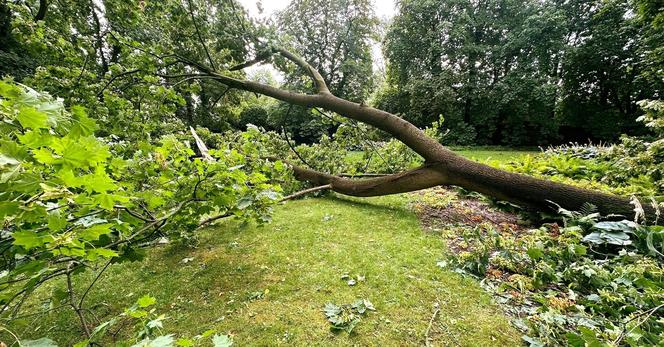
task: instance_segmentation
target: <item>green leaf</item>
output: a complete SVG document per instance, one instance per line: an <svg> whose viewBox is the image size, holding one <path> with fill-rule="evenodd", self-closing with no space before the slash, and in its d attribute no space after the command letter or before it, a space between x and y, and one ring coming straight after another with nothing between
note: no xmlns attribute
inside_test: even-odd
<svg viewBox="0 0 664 347"><path fill-rule="evenodd" d="M49 230L53 232L57 232L63 230L67 224L67 219L59 215L53 214L52 214L48 216L47 221Z"/></svg>
<svg viewBox="0 0 664 347"><path fill-rule="evenodd" d="M146 294L137 300L137 304L141 307L144 308L155 304L156 303L156 299Z"/></svg>
<svg viewBox="0 0 664 347"><path fill-rule="evenodd" d="M109 191L117 189L117 185L116 185L114 180L109 177L105 170L98 168L94 174L89 174L81 177L84 186L88 192L94 192L105 193Z"/></svg>
<svg viewBox="0 0 664 347"><path fill-rule="evenodd" d="M233 345L233 342L231 338L227 335L221 335L215 334L212 339L213 345L215 347L229 347Z"/></svg>
<svg viewBox="0 0 664 347"><path fill-rule="evenodd" d="M244 197L240 199L237 204L237 208L241 210L244 209L245 209L250 206L253 202L253 199L250 197Z"/></svg>
<svg viewBox="0 0 664 347"><path fill-rule="evenodd" d="M114 195L106 193L102 193L94 196L96 201L98 202L101 207L109 211L113 210L115 203Z"/></svg>
<svg viewBox="0 0 664 347"><path fill-rule="evenodd" d="M176 345L186 347L194 346L194 341L190 339L182 338L181 338L176 341Z"/></svg>
<svg viewBox="0 0 664 347"><path fill-rule="evenodd" d="M201 334L201 338L205 338L214 334L215 334L216 331L214 329L210 329L208 330L207 330Z"/></svg>
<svg viewBox="0 0 664 347"><path fill-rule="evenodd" d="M534 247L527 249L527 254L531 259L536 260L541 259L544 255L544 253L542 249Z"/></svg>
<svg viewBox="0 0 664 347"><path fill-rule="evenodd" d="M39 338L41 339L33 340L24 340L20 342L20 346L25 347L57 347L57 344L52 340L48 338Z"/></svg>
<svg viewBox="0 0 664 347"><path fill-rule="evenodd" d="M16 118L18 120L22 127L27 128L35 129L46 128L48 127L48 118L47 114L39 111L32 107L21 107L18 114Z"/></svg>
<svg viewBox="0 0 664 347"><path fill-rule="evenodd" d="M22 135L18 135L19 142L31 149L40 148L38 147L46 146L50 144L52 140L52 136L46 133L42 133L42 131L35 130L31 130Z"/></svg>
<svg viewBox="0 0 664 347"><path fill-rule="evenodd" d="M619 231L630 232L635 230L638 226L637 224L631 221L627 220L620 221L614 221L616 222L609 221L599 222L593 225L593 228L599 229L607 231Z"/></svg>
<svg viewBox="0 0 664 347"><path fill-rule="evenodd" d="M81 143L77 142L70 138L66 137L63 138L55 139L51 146L56 153L62 157L57 161L66 166L73 168L84 168L88 166L89 159L93 154L90 147L90 151Z"/></svg>
<svg viewBox="0 0 664 347"><path fill-rule="evenodd" d="M108 258L118 257L118 253L113 250L102 248L96 248L88 250L88 258L91 260L95 260L99 257Z"/></svg>
<svg viewBox="0 0 664 347"><path fill-rule="evenodd" d="M51 150L46 148L40 148L32 151L34 158L34 159L43 164L51 165L57 163L57 158L56 158Z"/></svg>
<svg viewBox="0 0 664 347"><path fill-rule="evenodd" d="M538 339L525 335L523 335L522 338L525 342L527 342L529 347L544 347L544 344L539 341Z"/></svg>
<svg viewBox="0 0 664 347"><path fill-rule="evenodd" d="M57 176L62 182L66 187L74 187L72 188L80 187L83 183L80 178L75 176L72 170L68 168L63 168L57 172Z"/></svg>
<svg viewBox="0 0 664 347"><path fill-rule="evenodd" d="M585 346L585 342L582 337L577 334L571 332L566 334L567 339L570 346L575 347L583 347Z"/></svg>
<svg viewBox="0 0 664 347"><path fill-rule="evenodd" d="M583 340L585 341L585 346L588 347L603 347L604 345L598 340L594 331L589 328L583 326L579 326L578 329L581 332Z"/></svg>
<svg viewBox="0 0 664 347"><path fill-rule="evenodd" d="M14 240L13 244L24 248L27 250L38 247L42 246L46 243L45 238L33 231L29 231L17 231L12 234Z"/></svg>
<svg viewBox="0 0 664 347"><path fill-rule="evenodd" d="M167 335L163 336L160 336L153 339L148 338L143 340L138 343L133 345L132 347L170 347L174 345L174 339L172 335Z"/></svg>
<svg viewBox="0 0 664 347"><path fill-rule="evenodd" d="M18 210L19 206L19 202L7 201L0 201L0 218L4 218L6 216L15 214Z"/></svg>
<svg viewBox="0 0 664 347"><path fill-rule="evenodd" d="M81 106L76 105L71 107L71 111L73 118L73 124L70 130L69 135L75 137L82 137L92 135L98 127L95 121L87 116L85 108Z"/></svg>
<svg viewBox="0 0 664 347"><path fill-rule="evenodd" d="M88 228L78 232L79 237L85 240L89 241L93 241L98 240L101 235L108 234L112 232L110 223L106 223L104 224L100 224L94 225Z"/></svg>

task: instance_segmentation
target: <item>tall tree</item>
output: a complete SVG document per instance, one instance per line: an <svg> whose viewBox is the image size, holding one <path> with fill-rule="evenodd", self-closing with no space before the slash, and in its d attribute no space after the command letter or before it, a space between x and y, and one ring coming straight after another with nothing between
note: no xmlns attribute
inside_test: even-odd
<svg viewBox="0 0 664 347"><path fill-rule="evenodd" d="M649 44L650 49L642 49L644 37L657 37L653 30L647 35L634 19L635 10L632 2L625 0L521 1L499 0L476 1L436 0L404 0L399 2L399 12L389 29L385 44L385 51L388 61L388 86L379 99L379 105L402 115L419 126L424 126L444 115L451 130L448 141L472 144L501 143L514 145L525 144L544 144L562 140L614 140L622 133L639 130L634 120L640 114L635 101L656 95L654 88L639 78L644 67L642 57L656 51L657 44ZM646 14L649 5L642 5Z"/></svg>
<svg viewBox="0 0 664 347"><path fill-rule="evenodd" d="M541 12L536 2L499 0L491 1L430 1L409 0L399 2L399 14L390 26L384 47L390 69L388 81L402 91L415 111L395 110L420 126L429 124L443 114L452 130L451 137L456 141L470 143L485 143L513 141L517 143L538 141L528 136L534 130L544 141L552 134L550 118L553 111L552 102L553 97L547 73L552 69L551 46L556 44L560 30L541 30L542 23L556 22L555 14ZM443 90L442 98L426 101ZM540 48L533 44L538 41L543 43Z"/></svg>
<svg viewBox="0 0 664 347"><path fill-rule="evenodd" d="M627 1L605 1L596 3L583 14L589 16L584 26L573 33L573 41L569 43L564 60L562 77L561 102L558 108L562 125L581 130L583 134L589 138L599 140L614 140L623 132L633 132L639 127L635 121L641 111L635 102L651 96L652 91L639 79L640 69L640 58L638 53L640 44L638 27L632 13L633 9Z"/></svg>
<svg viewBox="0 0 664 347"><path fill-rule="evenodd" d="M332 92L343 97L358 101L364 101L372 90L372 67L371 42L375 37L378 23L369 0L341 0L337 1L317 0L292 0L288 7L278 14L277 25L278 31L288 38L288 42L295 51L302 52L303 57L320 71L326 83Z"/></svg>

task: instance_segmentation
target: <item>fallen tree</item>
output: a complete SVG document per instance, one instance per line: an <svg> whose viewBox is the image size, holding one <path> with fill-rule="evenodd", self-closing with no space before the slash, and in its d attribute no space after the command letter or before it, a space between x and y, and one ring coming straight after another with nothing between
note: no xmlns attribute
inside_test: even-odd
<svg viewBox="0 0 664 347"><path fill-rule="evenodd" d="M310 76L316 90L316 94L306 94L285 90L256 82L230 77L200 63L183 58L179 60L194 68L198 73L170 77L181 77L189 79L213 79L229 87L260 94L299 106L323 108L341 115L373 126L390 134L423 157L425 161L421 167L401 173L368 179L354 179L320 172L290 164L297 179L328 188L342 194L362 197L377 196L415 191L441 185L454 185L499 199L540 210L549 210L556 205L569 210L579 210L584 203L592 203L602 215L617 214L651 223L656 221L657 207L649 204L640 205L631 198L614 195L500 170L462 157L428 136L423 131L407 121L393 114L362 104L343 99L331 94L321 74L305 60L283 48L271 47L258 54L257 58L229 69L237 70L270 60L275 55L279 55L295 64Z"/></svg>

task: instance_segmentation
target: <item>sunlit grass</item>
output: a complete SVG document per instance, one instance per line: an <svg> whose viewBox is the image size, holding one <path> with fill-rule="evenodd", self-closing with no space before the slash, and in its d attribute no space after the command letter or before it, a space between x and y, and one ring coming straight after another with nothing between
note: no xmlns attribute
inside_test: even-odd
<svg viewBox="0 0 664 347"><path fill-rule="evenodd" d="M482 162L490 162L494 161L499 162L507 162L513 160L517 160L524 157L524 156L537 154L539 151L530 148L526 149L512 149L500 147L451 147L450 149L463 156L469 159L476 160Z"/></svg>

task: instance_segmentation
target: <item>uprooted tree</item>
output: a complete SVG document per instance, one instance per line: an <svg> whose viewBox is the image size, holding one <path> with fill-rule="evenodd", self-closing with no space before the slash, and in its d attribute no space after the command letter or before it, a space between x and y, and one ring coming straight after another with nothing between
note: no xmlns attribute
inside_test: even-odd
<svg viewBox="0 0 664 347"><path fill-rule="evenodd" d="M428 136L423 131L404 119L390 113L359 103L348 101L332 94L320 73L304 59L280 47L269 47L258 54L255 59L233 67L228 70L239 70L260 63L268 62L276 55L295 64L311 77L316 94L307 94L290 91L247 80L236 79L198 62L180 58L181 62L195 69L197 73L177 76L192 79L211 79L232 88L265 95L294 105L327 109L345 117L371 125L390 134L424 158L424 164L418 168L387 176L363 179L353 179L325 173L291 164L296 178L342 194L362 197L377 196L409 192L442 185L453 185L485 194L489 196L544 211L557 205L568 210L579 210L584 203L592 203L603 215L618 214L633 218L641 216L647 222L654 222L657 207L644 204L636 209L633 199L586 189L505 171L463 158Z"/></svg>

